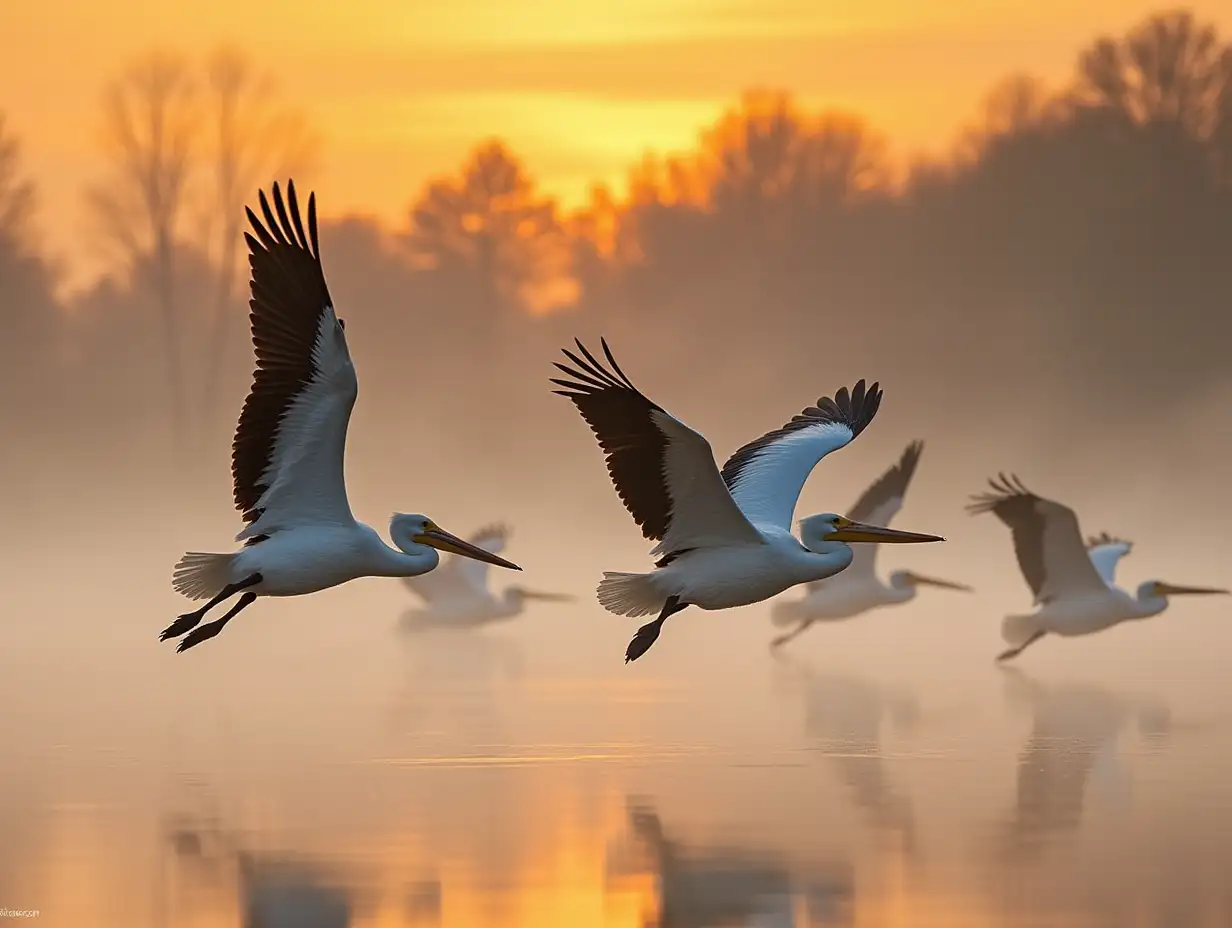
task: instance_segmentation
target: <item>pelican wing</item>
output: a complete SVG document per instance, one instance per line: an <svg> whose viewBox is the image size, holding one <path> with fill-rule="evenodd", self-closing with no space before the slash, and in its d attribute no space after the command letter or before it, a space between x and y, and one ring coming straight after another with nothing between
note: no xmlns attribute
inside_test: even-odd
<svg viewBox="0 0 1232 928"><path fill-rule="evenodd" d="M847 515L854 520L887 527L902 507L906 491L914 475L923 446L922 441L915 441L908 445L898 463L890 468L864 492ZM827 586L859 580L866 582L874 576L875 560L881 544L860 544L853 546L853 562L848 568L831 578L810 582L807 587L814 590Z"/></svg>
<svg viewBox="0 0 1232 928"><path fill-rule="evenodd" d="M762 537L736 505L718 469L708 440L643 395L621 371L605 341L601 342L607 366L593 356L580 341L575 342L582 356L563 350L573 366L555 364L571 379L551 381L565 389L552 391L571 400L592 429L606 457L609 474L618 494L647 539L659 542L651 553L666 555L661 564L674 555L699 547L765 543Z"/></svg>
<svg viewBox="0 0 1232 928"><path fill-rule="evenodd" d="M737 505L751 523L759 527L790 531L795 505L806 480L818 462L828 454L848 444L866 428L876 414L883 393L876 382L866 391L864 380L860 380L852 391L842 387L833 398L823 397L783 426L743 446L724 465L722 475Z"/></svg>
<svg viewBox="0 0 1232 928"><path fill-rule="evenodd" d="M966 509L973 514L991 512L1010 528L1020 568L1038 604L1106 590L1106 585L1088 556L1075 512L1064 505L1042 498L1026 489L1018 478L1000 475L999 480L989 480L993 492L976 495Z"/></svg>
<svg viewBox="0 0 1232 928"><path fill-rule="evenodd" d="M293 183L289 184L286 204L276 183L272 187L274 212L263 191L259 195L264 224L250 209L246 212L255 234L246 234L251 263L251 327L257 362L253 383L241 414L233 444L232 466L236 506L250 525L237 537L241 539L296 525L329 523L346 524L353 520L346 493L343 465L348 422L357 394L357 381L341 323L335 313L320 263L314 195L309 198L307 235L302 221Z"/></svg>
<svg viewBox="0 0 1232 928"><path fill-rule="evenodd" d="M1089 538L1087 542L1090 560L1107 585L1114 585L1116 569L1121 558L1132 552L1132 542L1114 537L1105 532Z"/></svg>

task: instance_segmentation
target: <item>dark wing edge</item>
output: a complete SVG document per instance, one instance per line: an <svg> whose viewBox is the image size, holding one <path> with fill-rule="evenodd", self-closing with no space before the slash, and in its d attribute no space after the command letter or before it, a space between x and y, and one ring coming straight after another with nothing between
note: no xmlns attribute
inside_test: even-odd
<svg viewBox="0 0 1232 928"><path fill-rule="evenodd" d="M602 350L609 366L603 364L575 337L575 343L581 356L566 348L561 350L573 366L554 362L554 366L572 379L551 378L551 382L563 388L552 392L572 401L595 435L605 455L609 475L620 498L647 540L660 541L669 531L672 515L672 501L664 478L667 437L654 423L653 412L667 413L638 390L618 366L605 339L601 339Z"/></svg>
<svg viewBox="0 0 1232 928"><path fill-rule="evenodd" d="M1105 545L1114 544L1122 544L1126 546L1128 550L1132 550L1133 546L1133 542L1129 540L1114 536L1106 532L1102 532L1097 535L1089 536L1086 542L1088 550Z"/></svg>
<svg viewBox="0 0 1232 928"><path fill-rule="evenodd" d="M997 477L988 481L992 491L971 495L971 502L965 507L971 515L992 512L1008 525L1013 525L1006 518L1017 516L1020 512L1027 511L1034 513L1034 504L1042 498L1026 488L1018 476L1001 473Z"/></svg>
<svg viewBox="0 0 1232 928"><path fill-rule="evenodd" d="M231 449L235 504L248 524L258 520L263 512L256 507L268 487L261 482L273 455L279 425L292 400L311 381L315 372L312 356L323 310L332 305L320 260L315 194L309 195L307 231L303 223L293 181L288 181L286 203L277 182L272 185L273 211L263 190L258 193L264 223L248 207L245 212L254 233L245 233L251 272L250 322L256 362L252 385L243 407Z"/></svg>
<svg viewBox="0 0 1232 928"><path fill-rule="evenodd" d="M824 396L818 399L816 405L806 408L781 427L765 434L738 449L722 467L722 477L729 488L734 488L743 471L765 449L785 436L813 426L831 423L846 424L852 431L854 440L872 421L879 407L882 395L878 381L866 389L865 380L861 378L850 392L846 387L840 388L832 398Z"/></svg>
<svg viewBox="0 0 1232 928"><path fill-rule="evenodd" d="M850 518L856 521L867 521L878 508L888 500L894 498L904 498L917 466L923 447L923 441L917 440L909 444L896 464L891 467L861 495L848 514Z"/></svg>
<svg viewBox="0 0 1232 928"><path fill-rule="evenodd" d="M1044 516L1035 507L1043 499L1026 488L1018 476L1001 473L998 478L989 480L990 492L973 495L966 508L971 515L991 512L1010 528L1020 568L1035 597L1039 598L1046 581L1046 572L1043 557Z"/></svg>

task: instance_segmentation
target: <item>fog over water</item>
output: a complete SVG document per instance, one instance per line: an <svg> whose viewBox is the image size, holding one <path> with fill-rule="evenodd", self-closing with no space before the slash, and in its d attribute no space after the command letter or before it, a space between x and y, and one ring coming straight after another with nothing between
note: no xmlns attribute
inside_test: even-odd
<svg viewBox="0 0 1232 928"><path fill-rule="evenodd" d="M412 631L400 619L418 601L396 580L365 579L303 598L259 600L216 638L180 655L157 635L185 607L169 577L184 550L229 551L238 528L229 473L233 425L251 379L242 252L228 277L222 208L168 225L170 264L157 261L157 217L133 215L123 162L105 152L120 220L106 277L70 293L36 235L39 208L13 127L0 125L0 743L0 914L35 911L43 928L394 928L398 926L924 926L1224 926L1232 923L1232 708L1225 660L1232 651L1232 597L1178 597L1163 615L1085 637L1042 641L1010 666L997 666L1001 617L1031 607L1006 526L963 505L1001 470L1077 511L1083 531L1133 540L1117 581L1232 587L1228 338L1232 330L1232 85L1226 40L1178 12L1075 51L1074 77L1064 88L1009 78L939 162L895 161L875 126L768 90L737 99L688 152L631 166L628 193L598 192L586 210L564 211L506 144L481 141L455 173L404 198L405 225L336 215L309 165L294 176L322 202L322 262L361 382L347 443L347 487L354 514L385 534L391 512L424 513L458 536L504 521L521 575L492 568L490 581L574 594L486 628ZM944 544L891 546L877 557L882 576L902 567L973 586L973 594L925 588L914 602L814 628L773 653L769 603L721 612L683 611L639 661L622 660L638 621L605 613L593 596L603 570L648 570L647 545L620 503L588 427L548 383L562 347L604 338L639 389L709 438L718 459L859 377L881 382L885 398L868 430L816 468L795 513L842 512L918 438L925 448L895 528L945 535ZM1144 80L1140 49L1185 60L1181 78ZM267 151L260 185L287 164ZM212 176L210 163L193 161L194 184Z"/></svg>

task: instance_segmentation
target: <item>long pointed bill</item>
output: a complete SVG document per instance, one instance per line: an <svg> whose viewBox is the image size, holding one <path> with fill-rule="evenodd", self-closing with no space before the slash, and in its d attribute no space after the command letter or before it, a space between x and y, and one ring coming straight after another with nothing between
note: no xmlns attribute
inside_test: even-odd
<svg viewBox="0 0 1232 928"><path fill-rule="evenodd" d="M522 590L523 598L543 601L562 602L571 602L576 600L576 597L566 594L533 591L529 590Z"/></svg>
<svg viewBox="0 0 1232 928"><path fill-rule="evenodd" d="M909 576L912 582L918 585L927 585L950 590L966 592L974 592L973 588L966 585L916 574L911 572Z"/></svg>
<svg viewBox="0 0 1232 928"><path fill-rule="evenodd" d="M837 523L837 529L825 536L826 540L850 543L919 543L945 541L943 537L934 535L900 531L848 520Z"/></svg>
<svg viewBox="0 0 1232 928"><path fill-rule="evenodd" d="M418 543L425 544L446 552L470 558L500 567L520 571L521 567L485 550L469 543L439 528L432 528L416 536L414 540Z"/></svg>
<svg viewBox="0 0 1232 928"><path fill-rule="evenodd" d="M1180 595L1212 595L1219 594L1228 595L1230 591L1226 589L1196 587L1176 586L1166 583L1161 582L1156 584L1157 592L1161 595L1167 596Z"/></svg>

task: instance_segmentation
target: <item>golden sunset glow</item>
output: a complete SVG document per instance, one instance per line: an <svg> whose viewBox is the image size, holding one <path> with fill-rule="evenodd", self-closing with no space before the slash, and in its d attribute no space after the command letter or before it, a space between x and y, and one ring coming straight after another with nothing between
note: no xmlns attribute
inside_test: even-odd
<svg viewBox="0 0 1232 928"><path fill-rule="evenodd" d="M744 90L757 85L788 89L809 105L857 109L902 151L946 145L991 83L1012 70L1029 70L1055 82L1068 77L1075 50L1095 33L1121 30L1154 8L1148 3L987 0L925 5L893 0L860 5L799 0L680 0L582 4L553 0L516 4L478 0L450 4L373 0L344 5L322 2L203 0L157 7L135 0L15 0L0 7L0 96L41 194L40 226L48 243L74 274L93 264L82 214L82 189L99 174L100 94L105 83L133 58L156 47L198 56L223 43L237 45L275 76L284 99L304 110L322 143L311 181L325 194L326 214L369 213L392 225L405 225L408 204L425 180L454 169L479 139L503 137L545 188L569 206L580 204L593 181L621 186L630 165L645 151L681 149ZM1192 5L1196 13L1228 28L1232 21L1227 4L1206 0Z"/></svg>
<svg viewBox="0 0 1232 928"><path fill-rule="evenodd" d="M0 928L1076 928L1232 925L1228 597L1158 595L1232 590L1228 342L1232 320L1232 0L935 0L0 0L0 706ZM836 512L936 545L819 545L816 528ZM1160 532L1162 514L1184 513L1184 532Z"/></svg>
<svg viewBox="0 0 1232 928"><path fill-rule="evenodd" d="M422 849L402 848L393 831L377 836L386 845L379 857L370 857L371 835L352 847L344 840L322 849L298 848L303 859L348 861L351 872L360 874L366 903L354 917L355 928L476 928L498 924L505 928L641 928L658 923L662 874L633 854L623 865L613 864L612 848L628 842L629 828L624 795L614 782L592 794L576 785L576 768L539 778L503 827L516 831L494 835L481 829L441 835L426 858ZM150 874L106 865L109 844L119 842L130 854L150 836L127 830L107 831L122 821L97 807L60 807L39 869L25 874L33 898L58 900L55 906L41 911L40 922L61 928L89 923L103 912L108 924L145 923L151 905L165 906L174 923L212 928L231 928L242 923L244 907L234 862L218 860L196 868L165 859ZM1003 911L968 885L953 885L936 873L923 880L896 849L887 849L862 861L853 894L842 906L852 928L991 928L1002 923ZM435 873L439 881L440 911L407 911L407 878L417 873ZM708 851L687 834L674 833L683 866ZM1063 928L1082 928L1095 922L1079 914L1060 911L1048 923ZM808 904L802 894L794 900L798 919L803 919ZM147 898L141 894L143 877L158 881Z"/></svg>

